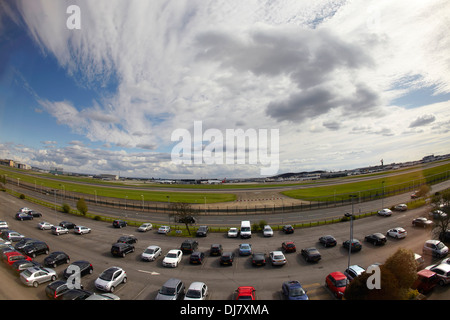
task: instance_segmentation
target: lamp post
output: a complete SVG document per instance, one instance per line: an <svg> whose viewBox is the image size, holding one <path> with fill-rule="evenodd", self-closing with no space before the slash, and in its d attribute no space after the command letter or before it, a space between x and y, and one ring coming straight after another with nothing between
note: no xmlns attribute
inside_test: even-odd
<svg viewBox="0 0 450 320"><path fill-rule="evenodd" d="M354 211L354 205L353 200L356 195L350 195L351 199L352 212L350 213L345 213L345 216L350 218L350 238L349 243L348 262L348 268L347 268L348 270L350 266L351 252L353 240L353 229Z"/></svg>
<svg viewBox="0 0 450 320"><path fill-rule="evenodd" d="M142 211L144 211L144 195L141 195L142 201Z"/></svg>

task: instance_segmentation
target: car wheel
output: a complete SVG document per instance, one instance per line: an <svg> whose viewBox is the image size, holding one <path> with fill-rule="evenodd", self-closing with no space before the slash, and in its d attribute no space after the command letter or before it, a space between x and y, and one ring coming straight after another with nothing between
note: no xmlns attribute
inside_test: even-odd
<svg viewBox="0 0 450 320"><path fill-rule="evenodd" d="M47 251L46 249L45 254L48 255L49 253L48 249Z"/></svg>
<svg viewBox="0 0 450 320"><path fill-rule="evenodd" d="M56 263L53 263L52 267L55 268L56 268L57 264L56 266Z"/></svg>
<svg viewBox="0 0 450 320"><path fill-rule="evenodd" d="M126 254L124 253L126 252L122 253L122 257L125 257Z"/></svg>
<svg viewBox="0 0 450 320"><path fill-rule="evenodd" d="M122 282L122 283L126 283L127 281L127 277L124 277L123 281Z"/></svg>
<svg viewBox="0 0 450 320"><path fill-rule="evenodd" d="M66 263L69 264L70 263L70 259L66 259Z"/></svg>
<svg viewBox="0 0 450 320"><path fill-rule="evenodd" d="M114 292L115 288L114 286L111 286L110 291L112 294Z"/></svg>
<svg viewBox="0 0 450 320"><path fill-rule="evenodd" d="M34 283L33 281L33 287L37 288L39 284L36 280Z"/></svg>
<svg viewBox="0 0 450 320"><path fill-rule="evenodd" d="M55 281L56 280L56 276L54 274L51 278L51 281Z"/></svg>
<svg viewBox="0 0 450 320"><path fill-rule="evenodd" d="M32 258L36 258L36 254L34 252L32 255Z"/></svg>

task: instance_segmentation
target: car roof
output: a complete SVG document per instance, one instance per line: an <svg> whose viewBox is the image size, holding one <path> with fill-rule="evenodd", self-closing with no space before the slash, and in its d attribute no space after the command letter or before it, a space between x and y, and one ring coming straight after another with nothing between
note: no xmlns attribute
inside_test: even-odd
<svg viewBox="0 0 450 320"><path fill-rule="evenodd" d="M175 278L171 278L169 279L165 282L163 286L168 287L175 287L179 284L177 283L183 282L179 279Z"/></svg>
<svg viewBox="0 0 450 320"><path fill-rule="evenodd" d="M342 280L347 278L343 273L339 271L336 271L329 274L329 275L335 279L338 280Z"/></svg>
<svg viewBox="0 0 450 320"><path fill-rule="evenodd" d="M188 289L197 290L201 290L202 288L205 284L206 283L202 282L196 281L197 282L192 282L189 287Z"/></svg>

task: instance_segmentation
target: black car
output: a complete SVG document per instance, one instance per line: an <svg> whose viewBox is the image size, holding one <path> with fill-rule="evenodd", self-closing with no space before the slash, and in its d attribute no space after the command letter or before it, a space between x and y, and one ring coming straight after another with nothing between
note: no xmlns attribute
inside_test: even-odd
<svg viewBox="0 0 450 320"><path fill-rule="evenodd" d="M346 250L347 249L351 248L350 249L351 252L356 252L361 250L362 249L362 245L360 241L356 239L352 239L352 242L351 240L347 240L343 242L343 246Z"/></svg>
<svg viewBox="0 0 450 320"><path fill-rule="evenodd" d="M232 265L234 259L234 255L235 256L233 252L223 252L220 258L220 265Z"/></svg>
<svg viewBox="0 0 450 320"><path fill-rule="evenodd" d="M412 221L412 225L416 227L424 227L422 228L432 227L433 223L433 221L429 220L424 217L418 217Z"/></svg>
<svg viewBox="0 0 450 320"><path fill-rule="evenodd" d="M115 242L118 243L122 243L133 244L137 243L138 239L136 237L129 235L127 236L122 236Z"/></svg>
<svg viewBox="0 0 450 320"><path fill-rule="evenodd" d="M71 289L65 292L60 296L60 300L84 300L93 294L93 292L81 289Z"/></svg>
<svg viewBox="0 0 450 320"><path fill-rule="evenodd" d="M70 258L66 253L59 251L55 251L57 252L53 252L48 256L44 259L44 263L46 266L56 268L56 266L66 263L70 263Z"/></svg>
<svg viewBox="0 0 450 320"><path fill-rule="evenodd" d="M180 250L184 251L182 252L185 253L191 253L195 251L197 249L198 245L198 241L194 240L191 240L190 239L183 241L183 243L181 245Z"/></svg>
<svg viewBox="0 0 450 320"><path fill-rule="evenodd" d="M183 216L185 217L180 217L178 220L179 223L183 223L194 224L196 223L196 218L192 216Z"/></svg>
<svg viewBox="0 0 450 320"><path fill-rule="evenodd" d="M118 228L122 228L127 226L127 222L122 220L114 220L112 225L114 226L112 227Z"/></svg>
<svg viewBox="0 0 450 320"><path fill-rule="evenodd" d="M207 226L200 226L197 231L196 234L199 237L206 237L208 232L209 232L209 227Z"/></svg>
<svg viewBox="0 0 450 320"><path fill-rule="evenodd" d="M265 266L266 264L266 255L265 253L257 252L255 253L253 253L252 260L252 264L255 266Z"/></svg>
<svg viewBox="0 0 450 320"><path fill-rule="evenodd" d="M77 224L67 221L64 221L60 222L59 226L69 229L73 229L76 225Z"/></svg>
<svg viewBox="0 0 450 320"><path fill-rule="evenodd" d="M125 257L126 254L134 252L135 248L133 245L125 243L115 243L113 246L112 244L111 253L114 257L115 256Z"/></svg>
<svg viewBox="0 0 450 320"><path fill-rule="evenodd" d="M53 299L60 299L62 295L66 292L70 290L67 285L67 281L65 280L57 280L52 282L46 287L45 292L48 298Z"/></svg>
<svg viewBox="0 0 450 320"><path fill-rule="evenodd" d="M26 237L24 238L23 238L14 245L14 247L16 250L21 251L25 246L34 242L36 242L39 240L35 239Z"/></svg>
<svg viewBox="0 0 450 320"><path fill-rule="evenodd" d="M37 241L30 243L21 249L22 252L28 256L34 258L38 255L45 254L46 256L49 252L49 248L47 244L45 242L41 241Z"/></svg>
<svg viewBox="0 0 450 320"><path fill-rule="evenodd" d="M333 236L329 235L326 235L319 238L319 242L325 246L326 247L332 247L337 245L337 241L336 240Z"/></svg>
<svg viewBox="0 0 450 320"><path fill-rule="evenodd" d="M193 264L202 264L205 257L205 253L203 252L196 251L192 253L190 257L190 263Z"/></svg>
<svg viewBox="0 0 450 320"><path fill-rule="evenodd" d="M319 262L317 261L321 260L321 255L319 251L314 247L309 247L311 248L305 248L301 250L301 254L305 259L306 261L311 262Z"/></svg>
<svg viewBox="0 0 450 320"><path fill-rule="evenodd" d="M210 255L215 256L220 256L222 254L223 248L221 244L212 244L210 248Z"/></svg>
<svg viewBox="0 0 450 320"><path fill-rule="evenodd" d="M375 245L384 245L386 242L387 241L386 236L380 233L375 233L373 234L368 235L365 237L365 241L371 243Z"/></svg>
<svg viewBox="0 0 450 320"><path fill-rule="evenodd" d="M37 211L33 210L28 213L34 217L42 217L42 213L41 213Z"/></svg>
<svg viewBox="0 0 450 320"><path fill-rule="evenodd" d="M79 260L74 262L65 269L63 276L67 280L73 273L76 268L78 268L81 277L88 274L92 274L93 270L93 267L91 263L87 261L83 260Z"/></svg>
<svg viewBox="0 0 450 320"><path fill-rule="evenodd" d="M294 233L294 227L293 229L292 225L284 225L282 229L283 232L287 234L291 234Z"/></svg>

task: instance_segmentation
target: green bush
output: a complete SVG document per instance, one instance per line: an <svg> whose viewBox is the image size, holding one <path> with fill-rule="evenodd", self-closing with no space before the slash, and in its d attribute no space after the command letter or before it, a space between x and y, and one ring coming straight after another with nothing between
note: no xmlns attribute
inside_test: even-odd
<svg viewBox="0 0 450 320"><path fill-rule="evenodd" d="M66 203L65 202L62 206L62 211L65 213L70 213L71 209L70 205L69 205Z"/></svg>

